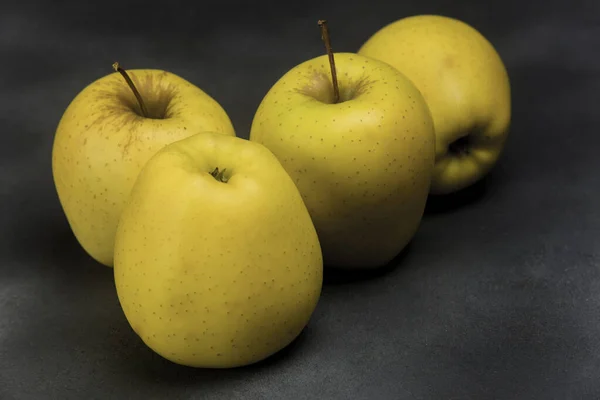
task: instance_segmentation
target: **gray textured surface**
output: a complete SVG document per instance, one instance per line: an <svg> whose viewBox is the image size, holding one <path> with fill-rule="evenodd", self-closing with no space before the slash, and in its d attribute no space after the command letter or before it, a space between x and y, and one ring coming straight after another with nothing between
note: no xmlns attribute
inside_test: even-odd
<svg viewBox="0 0 600 400"><path fill-rule="evenodd" d="M202 7L199 2L139 3L34 2L3 3L0 19L0 142L1 239L0 244L0 399L162 398L259 399L600 399L600 232L598 154L598 94L600 90L600 7L597 2L502 1L494 2L433 0L419 7L416 1L322 2L291 3L258 2L247 11L245 2L220 2ZM504 157L488 180L449 208L433 202L412 245L396 268L377 278L326 285L314 318L300 339L277 357L254 367L225 371L190 370L162 360L141 343L127 325L116 298L111 272L85 256L70 232L58 203L51 177L50 158L54 129L67 104L82 87L110 70L111 63L118 59L125 68L163 68L190 79L218 100L230 114L239 136L247 137L252 115L265 92L289 67L323 52L315 20L329 18L335 51L355 51L368 36L385 23L415 13L440 13L460 18L478 27L495 45L508 66L514 93L513 129Z"/></svg>

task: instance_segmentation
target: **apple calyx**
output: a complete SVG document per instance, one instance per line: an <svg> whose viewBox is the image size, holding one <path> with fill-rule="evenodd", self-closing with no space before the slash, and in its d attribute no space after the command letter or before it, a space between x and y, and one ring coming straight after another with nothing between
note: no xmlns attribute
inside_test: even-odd
<svg viewBox="0 0 600 400"><path fill-rule="evenodd" d="M333 51L331 46L331 42L327 26L327 20L319 20L318 23L321 29L321 38L325 45L328 56L331 71L333 88L334 96L333 104L339 103L340 97L339 88L337 79L337 75Z"/></svg>
<svg viewBox="0 0 600 400"><path fill-rule="evenodd" d="M210 174L218 181L223 183L227 183L229 179L227 176L225 176L226 169L220 170L219 169L217 166Z"/></svg>
<svg viewBox="0 0 600 400"><path fill-rule="evenodd" d="M141 111L144 118L149 118L149 114L141 96L139 92L135 86L133 82L125 70L120 66L118 62L114 62L112 66L115 71L120 73L123 77L128 85L131 89L135 96L140 106Z"/></svg>
<svg viewBox="0 0 600 400"><path fill-rule="evenodd" d="M468 135L460 138L452 142L448 146L448 151L453 155L460 156L464 156L470 154L470 149L471 141Z"/></svg>

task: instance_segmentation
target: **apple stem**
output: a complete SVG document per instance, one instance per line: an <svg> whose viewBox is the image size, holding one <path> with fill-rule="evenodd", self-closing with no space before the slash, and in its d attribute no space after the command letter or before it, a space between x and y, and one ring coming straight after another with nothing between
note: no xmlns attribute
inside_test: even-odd
<svg viewBox="0 0 600 400"><path fill-rule="evenodd" d="M321 37L324 42L326 49L328 55L332 78L333 87L334 93L334 104L339 102L340 97L335 64L333 51L331 46L331 42L327 26L327 20L319 20L318 23L321 29L322 37Z"/></svg>
<svg viewBox="0 0 600 400"><path fill-rule="evenodd" d="M112 66L115 71L120 73L123 77L134 94L140 106L143 117L148 118L148 112L141 96L139 92L135 86L133 82L125 70L120 66L118 62L114 62Z"/></svg>

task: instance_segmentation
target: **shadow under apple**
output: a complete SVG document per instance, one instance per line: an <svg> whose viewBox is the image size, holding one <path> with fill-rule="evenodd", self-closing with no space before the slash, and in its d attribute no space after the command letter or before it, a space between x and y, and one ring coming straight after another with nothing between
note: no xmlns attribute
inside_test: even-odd
<svg viewBox="0 0 600 400"><path fill-rule="evenodd" d="M382 266L376 268L372 268L360 269L362 268L350 269L332 265L324 265L324 285L335 285L366 281L377 279L384 277L395 271L403 265L404 261L410 252L412 241L410 241L401 252L388 263Z"/></svg>
<svg viewBox="0 0 600 400"><path fill-rule="evenodd" d="M428 197L425 209L424 216L452 212L480 201L488 195L490 191L490 175L486 175L485 177L472 185L453 193L441 195L430 194Z"/></svg>

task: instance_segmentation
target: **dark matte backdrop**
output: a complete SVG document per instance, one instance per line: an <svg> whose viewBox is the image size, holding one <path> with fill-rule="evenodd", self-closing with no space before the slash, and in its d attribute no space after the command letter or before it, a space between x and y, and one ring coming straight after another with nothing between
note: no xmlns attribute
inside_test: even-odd
<svg viewBox="0 0 600 400"><path fill-rule="evenodd" d="M506 1L452 0L256 2L231 1L55 2L2 2L0 17L1 219L0 264L0 399L166 398L249 399L600 399L600 282L598 138L600 78L600 4L596 1ZM161 68L177 73L204 89L222 104L231 117L239 136L247 137L253 113L269 87L292 66L324 52L316 21L329 18L334 50L355 52L364 40L383 25L401 17L421 13L436 13L457 17L475 26L494 43L507 65L514 95L513 129L503 158L486 182L460 197L430 204L418 234L396 268L369 280L328 282L311 323L299 340L275 358L254 367L225 371L201 371L176 366L153 354L131 331L119 307L112 280L112 272L84 254L71 233L56 197L51 175L51 147L57 122L71 99L88 83L111 71L111 63L117 59L126 68Z"/></svg>

